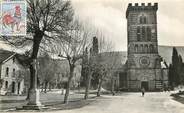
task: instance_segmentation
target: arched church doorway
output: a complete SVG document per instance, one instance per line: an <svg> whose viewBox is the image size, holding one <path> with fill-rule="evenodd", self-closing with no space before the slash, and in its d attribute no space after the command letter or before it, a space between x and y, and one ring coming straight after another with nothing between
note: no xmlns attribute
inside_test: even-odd
<svg viewBox="0 0 184 113"><path fill-rule="evenodd" d="M147 92L149 90L148 81L142 81L141 84L141 88L144 88Z"/></svg>

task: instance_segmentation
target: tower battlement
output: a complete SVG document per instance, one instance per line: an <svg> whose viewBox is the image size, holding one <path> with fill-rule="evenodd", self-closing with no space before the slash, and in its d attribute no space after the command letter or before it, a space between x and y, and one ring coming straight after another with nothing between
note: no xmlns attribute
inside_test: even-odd
<svg viewBox="0 0 184 113"><path fill-rule="evenodd" d="M130 11L139 11L143 10L141 11L149 10L153 10L157 11L158 9L158 3L153 3L155 4L150 3L144 4L146 3L140 3L142 4L136 3L135 4L129 3L128 6L126 13L126 19L128 16Z"/></svg>

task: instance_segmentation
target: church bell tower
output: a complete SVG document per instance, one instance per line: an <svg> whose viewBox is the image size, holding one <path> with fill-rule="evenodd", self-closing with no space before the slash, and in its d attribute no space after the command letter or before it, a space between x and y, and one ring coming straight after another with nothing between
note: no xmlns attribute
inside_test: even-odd
<svg viewBox="0 0 184 113"><path fill-rule="evenodd" d="M126 13L127 25L128 50L128 56L127 65L128 69L127 73L128 89L134 91L132 90L136 91L143 87L147 90L151 91L155 90L159 90L162 86L161 67L161 59L158 53L157 31L157 16L158 4L156 3L153 4L149 3L148 4L142 3L141 4L135 3L136 4L129 3Z"/></svg>

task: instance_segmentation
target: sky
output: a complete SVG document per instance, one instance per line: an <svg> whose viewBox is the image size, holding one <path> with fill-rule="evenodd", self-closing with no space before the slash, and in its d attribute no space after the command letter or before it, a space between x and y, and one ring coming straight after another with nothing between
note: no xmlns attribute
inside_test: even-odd
<svg viewBox="0 0 184 113"><path fill-rule="evenodd" d="M158 26L157 24L158 30L158 44L160 45L177 46L184 46L184 28L183 30L184 22L184 0L70 0L72 1L72 5L75 11L75 15L82 21L86 24L94 27L100 29L108 40L110 40L114 43L116 52L117 51L126 51L127 49L127 26L126 19L125 15L128 4L129 3L137 3L141 4L142 2L146 3L151 2L152 4L156 2L158 3L158 10L157 14ZM9 48L9 47L0 42L0 47Z"/></svg>
<svg viewBox="0 0 184 113"><path fill-rule="evenodd" d="M177 46L184 46L184 28L183 30L184 22L184 0L72 0L72 4L74 8L76 14L80 20L85 22L85 23L95 27L96 28L100 29L105 35L107 39L112 41L115 45L115 50L118 51L126 51L127 49L127 26L126 19L125 15L128 3L137 3L141 4L142 2L147 3L151 2L152 4L156 2L158 3L158 10L157 14L158 26L157 24L158 30L158 44L160 45Z"/></svg>

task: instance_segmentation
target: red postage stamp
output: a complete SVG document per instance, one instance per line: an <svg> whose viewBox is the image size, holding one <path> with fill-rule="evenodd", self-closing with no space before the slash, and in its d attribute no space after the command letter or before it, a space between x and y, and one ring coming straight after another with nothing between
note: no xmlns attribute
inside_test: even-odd
<svg viewBox="0 0 184 113"><path fill-rule="evenodd" d="M12 1L10 2L2 2L1 5L1 24L2 22L1 29L1 35L12 36L22 35L26 35L26 12L27 14L26 10L27 6L26 8L26 2L22 1Z"/></svg>

